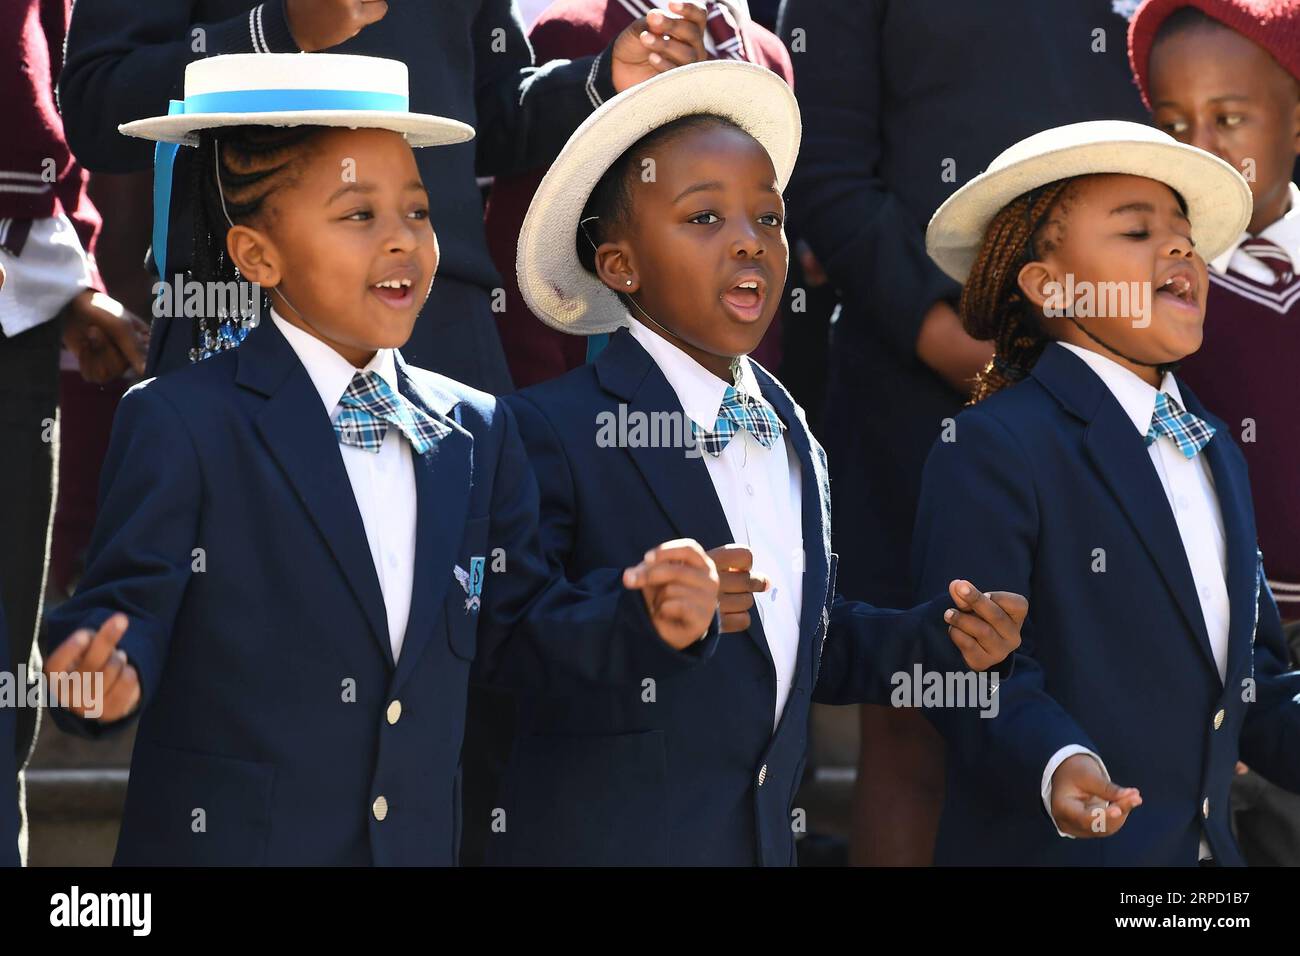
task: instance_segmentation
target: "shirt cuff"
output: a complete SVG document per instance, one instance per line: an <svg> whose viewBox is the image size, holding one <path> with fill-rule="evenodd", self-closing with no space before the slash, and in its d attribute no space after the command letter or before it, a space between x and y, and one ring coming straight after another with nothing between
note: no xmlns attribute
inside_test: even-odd
<svg viewBox="0 0 1300 956"><path fill-rule="evenodd" d="M1076 754L1086 754L1096 759L1105 774L1109 779L1109 773L1105 766L1104 761L1094 752L1080 745L1067 745L1056 752L1048 762L1043 773L1041 784L1041 796L1045 810L1058 835L1067 839L1076 839L1071 835L1062 832L1052 816L1051 805L1052 781L1054 773L1065 760Z"/></svg>
<svg viewBox="0 0 1300 956"><path fill-rule="evenodd" d="M593 109L598 107L617 94L612 77L613 43L594 58L591 63L585 86L586 93Z"/></svg>

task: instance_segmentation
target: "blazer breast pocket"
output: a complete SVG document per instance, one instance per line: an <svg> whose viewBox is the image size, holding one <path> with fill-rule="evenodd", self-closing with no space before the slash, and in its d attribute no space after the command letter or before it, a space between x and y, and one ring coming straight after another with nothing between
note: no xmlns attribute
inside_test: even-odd
<svg viewBox="0 0 1300 956"><path fill-rule="evenodd" d="M271 796L275 770L271 764L171 748L143 740L137 742L132 759L129 788L115 863L119 865L154 865L245 866L266 864L271 823Z"/></svg>
<svg viewBox="0 0 1300 956"><path fill-rule="evenodd" d="M492 556L489 552L487 539L490 522L489 516L468 519L451 573L454 580L448 585L448 595L443 604L450 648L457 657L467 661L474 660L477 643L477 630L485 588L489 587L487 579L491 571Z"/></svg>

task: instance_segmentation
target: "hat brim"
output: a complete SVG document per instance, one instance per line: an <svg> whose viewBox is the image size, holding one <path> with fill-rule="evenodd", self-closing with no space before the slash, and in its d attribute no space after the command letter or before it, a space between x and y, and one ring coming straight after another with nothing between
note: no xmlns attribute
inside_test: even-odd
<svg viewBox="0 0 1300 956"><path fill-rule="evenodd" d="M200 131L247 125L284 127L303 126L320 126L344 128L373 128L390 130L404 135L412 147L447 145L468 141L474 137L474 128L459 121L434 115L405 112L342 110L313 110L307 111L178 114L144 119L120 125L118 130L125 135L161 142L197 146Z"/></svg>
<svg viewBox="0 0 1300 956"><path fill-rule="evenodd" d="M785 187L797 157L801 133L798 105L787 83L768 69L744 62L714 60L675 68L632 87L603 104L575 131L546 174L533 197L516 243L518 284L528 306L545 323L568 334L589 335L610 332L628 323L627 310L616 294L580 265L575 242L581 213L598 181L621 154L649 132L685 115L709 113L727 118L755 138L770 155L780 188Z"/></svg>
<svg viewBox="0 0 1300 956"><path fill-rule="evenodd" d="M1230 165L1208 152L1176 142L1163 143L1140 140L1113 140L1072 145L1041 153L976 177L949 197L934 214L927 230L927 252L946 274L964 284L982 244L988 226L1000 210L1026 192L1058 180L1093 174L1126 174L1150 179L1166 184L1184 198L1196 248L1205 260L1212 260L1236 241L1250 220L1253 201L1248 184Z"/></svg>

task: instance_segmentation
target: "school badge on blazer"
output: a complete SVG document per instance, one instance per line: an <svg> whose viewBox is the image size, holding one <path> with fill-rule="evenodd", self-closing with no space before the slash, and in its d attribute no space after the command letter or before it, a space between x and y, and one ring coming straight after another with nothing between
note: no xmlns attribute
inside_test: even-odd
<svg viewBox="0 0 1300 956"><path fill-rule="evenodd" d="M476 556L470 558L470 570L467 572L457 564L454 568L453 572L458 582L468 595L465 605L465 612L478 612L481 602L481 593L485 570L485 556Z"/></svg>

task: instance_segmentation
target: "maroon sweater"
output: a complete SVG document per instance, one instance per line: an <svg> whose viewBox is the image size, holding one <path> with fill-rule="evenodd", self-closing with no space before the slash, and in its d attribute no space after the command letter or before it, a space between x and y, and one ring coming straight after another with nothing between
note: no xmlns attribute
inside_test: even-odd
<svg viewBox="0 0 1300 956"><path fill-rule="evenodd" d="M73 223L85 249L91 252L101 221L86 194L87 175L68 150L54 92L62 61L64 41L72 0L5 0L0 3L0 102L7 104L4 119L7 128L0 138L0 218L29 219L48 218L61 209Z"/></svg>
<svg viewBox="0 0 1300 956"><path fill-rule="evenodd" d="M497 178L492 187L485 220L489 250L502 277L506 293L504 311L497 315L498 329L514 385L521 388L550 379L586 362L587 338L556 331L531 314L517 286L515 262L517 240L527 209L545 171L538 171ZM635 18L618 0L557 0L544 10L528 35L538 63L555 58L576 58L600 52ZM768 67L793 86L793 72L790 57L779 37L753 22L743 32L743 39L754 63ZM752 357L769 369L779 365L779 314Z"/></svg>
<svg viewBox="0 0 1300 956"><path fill-rule="evenodd" d="M1232 271L1225 278L1212 271L1203 346L1184 362L1178 376L1186 380L1206 406L1228 424L1232 439L1240 445L1249 466L1259 542L1269 582L1300 586L1300 388L1297 384L1297 361L1300 357L1300 277L1285 288L1263 286ZM1300 619L1300 595L1274 587L1283 619ZM1254 441L1243 440L1246 419L1254 420Z"/></svg>

